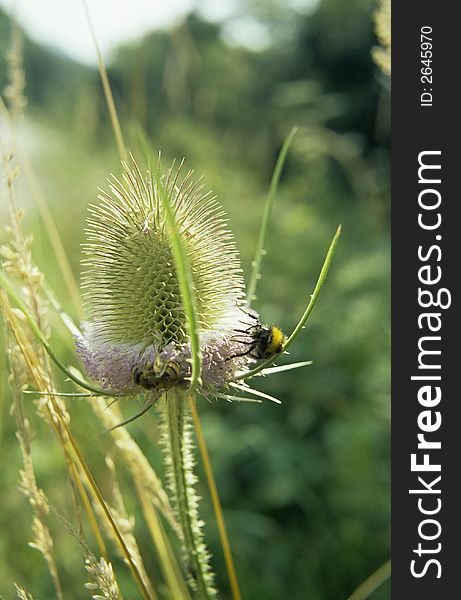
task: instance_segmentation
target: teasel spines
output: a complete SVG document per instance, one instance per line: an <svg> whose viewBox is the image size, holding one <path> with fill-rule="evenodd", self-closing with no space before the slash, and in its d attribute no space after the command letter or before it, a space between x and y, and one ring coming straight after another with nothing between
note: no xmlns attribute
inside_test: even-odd
<svg viewBox="0 0 461 600"><path fill-rule="evenodd" d="M181 345L187 341L187 325L172 253L170 236L162 206L160 194L168 194L190 266L200 330L226 331L238 320L238 307L244 302L244 285L238 254L224 214L216 200L210 193L204 193L201 181L194 181L190 171L180 180L180 168L170 171L163 179L149 173L144 177L134 160L132 166L124 165L123 181L112 177L109 181L110 192L100 191L100 204L91 206L86 232L88 241L84 247L85 255L83 281L86 303L88 307L93 339L102 342L134 344L143 343L161 348L171 343Z"/></svg>

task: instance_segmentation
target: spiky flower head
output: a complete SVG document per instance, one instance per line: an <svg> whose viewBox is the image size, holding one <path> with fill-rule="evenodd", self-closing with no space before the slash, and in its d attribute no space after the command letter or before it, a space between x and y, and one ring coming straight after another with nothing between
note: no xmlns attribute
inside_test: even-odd
<svg viewBox="0 0 461 600"><path fill-rule="evenodd" d="M87 222L83 280L84 295L89 314L89 320L77 345L89 375L110 389L123 391L134 389L133 368L141 369L158 361L163 364L173 361L178 364L182 382L190 375L190 351L187 334L187 322L172 250L172 242L161 194L168 196L188 260L195 297L202 356L202 374L204 385L218 386L224 384L247 359L231 357L242 352L242 344L234 340L234 331L242 320L242 306L245 298L244 285L238 253L224 213L213 195L204 192L202 183L193 179L191 171L181 178L180 169L170 169L165 177L147 171L144 175L134 161L132 166L125 165L122 180L112 177L109 181L109 192L101 191L98 197L101 203L90 206L90 215Z"/></svg>

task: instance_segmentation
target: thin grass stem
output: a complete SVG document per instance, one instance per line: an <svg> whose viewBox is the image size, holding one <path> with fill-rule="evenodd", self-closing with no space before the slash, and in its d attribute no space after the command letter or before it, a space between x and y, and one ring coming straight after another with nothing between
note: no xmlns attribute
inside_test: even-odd
<svg viewBox="0 0 461 600"><path fill-rule="evenodd" d="M339 225L329 247L314 289L307 306L299 322L285 343L280 353L274 357L269 358L253 369L234 377L232 381L244 380L254 376L262 372L268 365L272 364L277 357L281 355L294 340L304 327L314 307L325 281L334 256L341 232L341 225Z"/></svg>
<svg viewBox="0 0 461 600"><path fill-rule="evenodd" d="M247 303L249 307L256 297L255 295L257 284L260 278L261 266L268 226L282 170L285 163L289 147L298 128L293 127L285 140L283 144L276 163L272 177L268 193L265 200L261 225L258 236L254 260L252 262L252 268L247 293Z"/></svg>
<svg viewBox="0 0 461 600"><path fill-rule="evenodd" d="M44 408L46 412L47 420L55 432L64 455L73 494L74 505L79 515L76 494L77 489L81 496L101 550L105 548L96 523L93 510L89 503L77 472L78 466L72 459L69 451L67 431L66 418L62 413L61 407L51 398L50 402L45 404ZM18 324L15 316L6 300L6 295L1 291L0 297L7 321L26 362L36 385L50 387L49 378L41 372L37 367L32 348L23 337L23 330ZM26 421L21 400L19 396L16 405L18 425L22 441L21 445L25 451L26 455L30 455L28 428L24 425ZM62 597L59 592L60 585L54 560L51 555L46 557L50 567L50 571L57 589L57 597Z"/></svg>
<svg viewBox="0 0 461 600"><path fill-rule="evenodd" d="M300 320L291 334L285 343L283 348L283 352L287 350L287 349L295 339L304 327L315 305L325 281L332 262L341 233L341 225L339 225L333 238L328 250L317 281L309 302Z"/></svg>
<svg viewBox="0 0 461 600"><path fill-rule="evenodd" d="M81 379L72 373L60 360L42 333L39 326L29 312L25 304L16 292L6 276L0 270L0 282L3 286L10 297L14 300L18 307L24 315L33 333L37 339L43 346L48 355L57 367L79 386L98 395L113 396L119 396L119 393L113 392L96 387Z"/></svg>
<svg viewBox="0 0 461 600"><path fill-rule="evenodd" d="M22 393L28 395L48 396L53 397L91 397L95 394L85 393L77 393L53 392L33 390L23 390Z"/></svg>
<svg viewBox="0 0 461 600"><path fill-rule="evenodd" d="M188 399L189 407L191 412L198 444L211 497L224 556L232 594L233 600L241 600L240 590L234 562L231 550L230 543L223 515L222 508L211 463L202 426L194 397L189 394Z"/></svg>
<svg viewBox="0 0 461 600"><path fill-rule="evenodd" d="M121 127L116 108L105 64L99 46L91 17L86 0L82 0L82 2L91 34L94 43L98 61L98 67L107 106L109 113L118 151L121 162L126 162L128 157L126 147L124 141Z"/></svg>
<svg viewBox="0 0 461 600"><path fill-rule="evenodd" d="M74 322L72 318L65 312L60 303L56 295L48 283L45 280L42 285L42 288L47 298L51 305L57 312L63 323L68 330L72 335L72 336L77 337L81 335L81 331Z"/></svg>
<svg viewBox="0 0 461 600"><path fill-rule="evenodd" d="M145 584L137 567L134 562L122 536L115 522L94 478L79 449L75 439L69 428L65 422L63 422L72 450L77 460L77 464L82 473L85 477L89 485L90 490L101 507L106 518L107 519L114 534L122 554L126 560L134 578L144 599L145 600L158 600L154 591L149 592Z"/></svg>
<svg viewBox="0 0 461 600"><path fill-rule="evenodd" d="M166 582L173 599L178 600L192 600L171 547L156 510L147 494L139 473L134 473L133 476L138 496L140 499L145 519L160 560L160 565Z"/></svg>
<svg viewBox="0 0 461 600"><path fill-rule="evenodd" d="M391 576L391 561L388 560L363 582L346 600L365 600Z"/></svg>
<svg viewBox="0 0 461 600"><path fill-rule="evenodd" d="M67 256L62 240L48 205L44 194L28 156L22 149L15 139L15 144L19 155L19 159L34 200L46 230L61 271L62 275L75 309L80 319L83 319L83 311L78 286ZM2 97L0 96L0 107L4 113L10 126L13 127L13 122L11 117Z"/></svg>
<svg viewBox="0 0 461 600"><path fill-rule="evenodd" d="M107 560L109 560L108 552L96 518L87 493L77 472L75 472L76 466L73 462L72 464L73 470L72 475L75 482L83 505L91 528L92 530L101 555Z"/></svg>

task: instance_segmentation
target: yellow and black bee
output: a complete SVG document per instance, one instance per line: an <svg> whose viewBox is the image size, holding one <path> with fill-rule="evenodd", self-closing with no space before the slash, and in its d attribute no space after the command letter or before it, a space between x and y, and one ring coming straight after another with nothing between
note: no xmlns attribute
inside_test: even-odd
<svg viewBox="0 0 461 600"><path fill-rule="evenodd" d="M132 370L132 379L135 384L149 390L156 390L161 392L172 388L176 386L182 386L186 383L181 373L181 366L177 361L171 360L163 362L158 354L153 363L148 363L141 367L136 365Z"/></svg>
<svg viewBox="0 0 461 600"><path fill-rule="evenodd" d="M255 324L251 324L246 330L235 329L238 334L244 334L245 338L234 337L234 340L249 347L244 352L233 355L228 360L242 356L250 356L256 359L268 359L278 354L282 351L286 338L282 330L277 325L263 325L256 316L251 313L245 313L255 321Z"/></svg>

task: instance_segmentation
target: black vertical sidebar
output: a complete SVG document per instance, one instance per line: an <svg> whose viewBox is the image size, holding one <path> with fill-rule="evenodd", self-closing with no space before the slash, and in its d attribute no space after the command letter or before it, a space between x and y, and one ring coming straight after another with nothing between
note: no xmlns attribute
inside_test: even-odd
<svg viewBox="0 0 461 600"><path fill-rule="evenodd" d="M396 600L461 598L461 340L461 327L458 322L461 269L461 174L459 77L461 72L458 45L461 38L461 25L455 14L456 3L421 1L417 2L392 2L392 598ZM411 471L411 454L416 454L416 464L427 462L428 470ZM437 402L437 388L441 388L441 399ZM426 167L417 174L422 162Z"/></svg>

